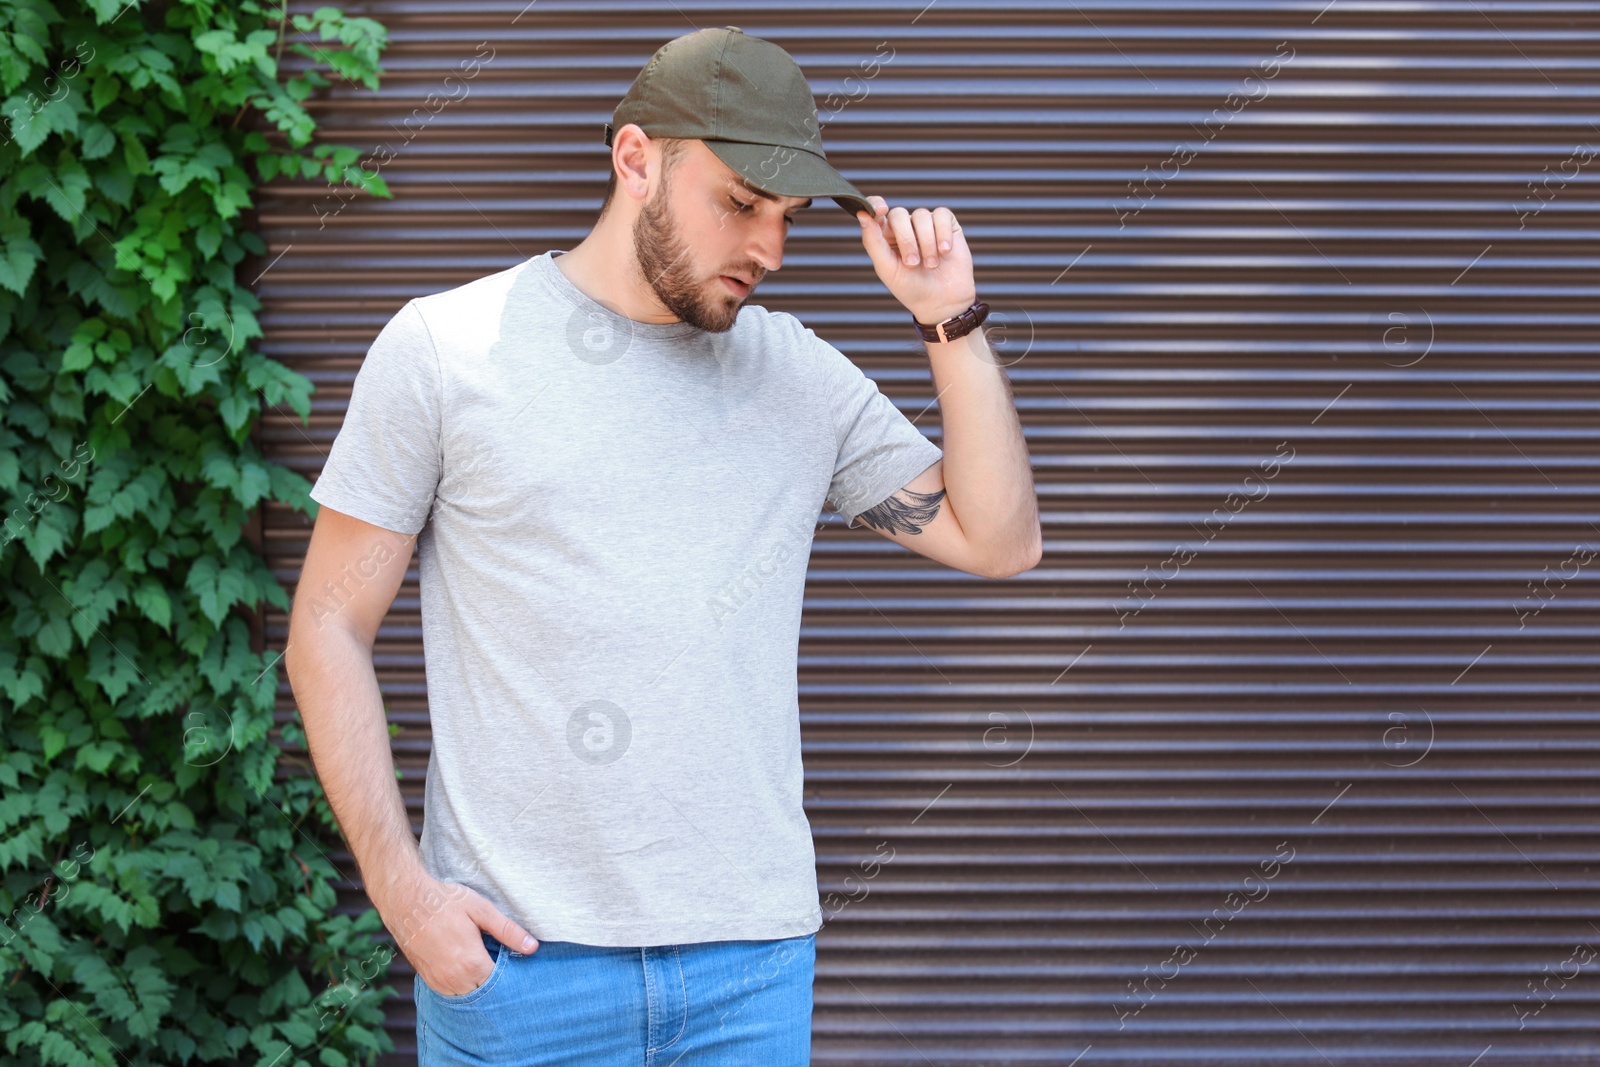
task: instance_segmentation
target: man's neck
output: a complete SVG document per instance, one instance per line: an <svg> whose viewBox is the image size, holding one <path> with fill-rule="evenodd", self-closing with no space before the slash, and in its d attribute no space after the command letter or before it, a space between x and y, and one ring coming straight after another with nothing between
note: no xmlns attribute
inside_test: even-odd
<svg viewBox="0 0 1600 1067"><path fill-rule="evenodd" d="M637 322L657 324L668 324L680 321L677 316L663 307L652 290L642 282L642 274L633 250L631 236L622 227L599 224L573 249L553 258L555 264L575 287L592 299Z"/></svg>

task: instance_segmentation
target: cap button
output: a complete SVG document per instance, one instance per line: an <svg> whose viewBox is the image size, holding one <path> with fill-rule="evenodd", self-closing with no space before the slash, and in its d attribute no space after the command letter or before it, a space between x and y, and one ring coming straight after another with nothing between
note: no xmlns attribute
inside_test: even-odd
<svg viewBox="0 0 1600 1067"><path fill-rule="evenodd" d="M730 25L723 28L730 30L734 32L742 33L742 31L739 27Z"/></svg>

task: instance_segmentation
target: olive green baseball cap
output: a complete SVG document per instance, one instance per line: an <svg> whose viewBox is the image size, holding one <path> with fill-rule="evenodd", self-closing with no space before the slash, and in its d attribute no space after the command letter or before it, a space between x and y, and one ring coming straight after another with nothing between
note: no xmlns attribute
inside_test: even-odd
<svg viewBox="0 0 1600 1067"><path fill-rule="evenodd" d="M853 217L857 211L876 213L864 194L834 169L825 157L813 94L799 66L783 48L769 41L744 34L736 25L692 32L661 45L639 73L605 127L604 143L610 147L615 130L633 122L651 137L701 139L718 158L756 188L782 196L830 198Z"/></svg>

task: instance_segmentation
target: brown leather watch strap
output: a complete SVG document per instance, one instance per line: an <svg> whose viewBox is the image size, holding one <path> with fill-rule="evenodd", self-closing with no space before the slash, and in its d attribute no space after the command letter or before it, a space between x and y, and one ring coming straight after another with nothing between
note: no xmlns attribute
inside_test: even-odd
<svg viewBox="0 0 1600 1067"><path fill-rule="evenodd" d="M980 326L987 319L990 309L989 304L979 300L965 311L942 322L931 325L922 323L913 317L914 324L923 340L930 343L942 343L959 338Z"/></svg>

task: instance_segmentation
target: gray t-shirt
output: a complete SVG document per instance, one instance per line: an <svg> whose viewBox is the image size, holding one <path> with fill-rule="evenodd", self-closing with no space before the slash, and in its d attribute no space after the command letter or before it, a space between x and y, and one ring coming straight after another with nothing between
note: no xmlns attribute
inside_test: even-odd
<svg viewBox="0 0 1600 1067"><path fill-rule="evenodd" d="M788 314L746 304L729 332L713 335L687 323L639 324L583 294L545 253L495 274L408 303L381 329L356 378L347 415L311 497L337 511L418 538L422 621L432 738L420 852L432 876L472 886L540 939L628 946L801 936L821 927L811 830L804 811L795 659L810 542L826 501L848 524L943 456L847 357Z"/></svg>

